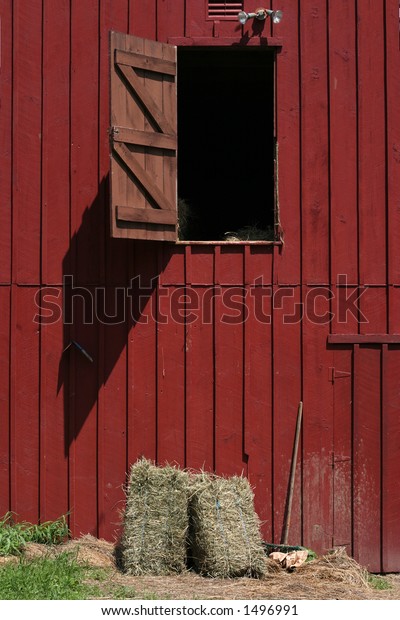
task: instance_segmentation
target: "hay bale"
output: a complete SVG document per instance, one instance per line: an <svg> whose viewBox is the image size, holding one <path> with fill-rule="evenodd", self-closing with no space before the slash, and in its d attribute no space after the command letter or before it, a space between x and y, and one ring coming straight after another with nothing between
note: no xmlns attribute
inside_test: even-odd
<svg viewBox="0 0 400 620"><path fill-rule="evenodd" d="M158 467L146 459L142 459L132 466L128 483L123 535L119 547L119 556L122 569L127 573L133 575L165 575L182 572L186 567L186 538L188 527L187 492L188 484L188 474L172 466Z"/></svg>
<svg viewBox="0 0 400 620"><path fill-rule="evenodd" d="M260 523L254 508L254 496L247 478L235 476L227 479L203 473L192 477L189 506L190 522L190 556L195 569L204 575L211 577L235 577L244 576L261 577L269 572L260 534Z"/></svg>

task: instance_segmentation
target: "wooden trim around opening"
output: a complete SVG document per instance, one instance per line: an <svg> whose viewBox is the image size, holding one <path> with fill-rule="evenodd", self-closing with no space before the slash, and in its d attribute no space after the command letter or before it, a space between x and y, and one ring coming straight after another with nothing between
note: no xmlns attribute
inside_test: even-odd
<svg viewBox="0 0 400 620"><path fill-rule="evenodd" d="M358 334L330 334L328 337L328 343L331 344L400 344L400 334L366 334L362 335Z"/></svg>

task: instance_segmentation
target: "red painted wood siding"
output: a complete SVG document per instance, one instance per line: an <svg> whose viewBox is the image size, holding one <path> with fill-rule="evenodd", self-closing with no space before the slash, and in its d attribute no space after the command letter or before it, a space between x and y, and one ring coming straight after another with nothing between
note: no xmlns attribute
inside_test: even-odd
<svg viewBox="0 0 400 620"><path fill-rule="evenodd" d="M282 37L283 46L276 59L276 129L279 142L279 195L284 244L280 246L165 245L108 238L108 32L114 30L165 42L180 37L241 38L235 21L214 23L206 18L206 4L197 0L151 0L143 11L141 2L101 0L35 0L31 2L0 0L2 31L0 150L2 210L0 232L0 362L0 511L14 510L24 519L50 519L69 511L73 533L90 532L111 539L119 527L126 470L139 455L229 474L243 471L254 485L266 540L280 540L298 402L305 401L290 539L320 549L342 543L373 570L400 571L400 545L397 534L400 505L398 466L400 403L398 344L327 344L327 334L400 334L400 141L399 24L397 0L336 0L334 10L323 0L274 0L273 7L285 11L281 25L266 24L262 34ZM73 275L75 315L72 324L62 324L61 313L63 275ZM365 324L346 311L346 299L358 295ZM39 303L54 320L50 324L33 322ZM73 338L93 357L93 364L74 347L62 352ZM91 324L89 314L97 290L98 319ZM258 2L245 0L244 10L255 10ZM302 321L298 307L302 301L308 312ZM114 299L122 294L116 319ZM332 323L320 318L332 311Z"/></svg>

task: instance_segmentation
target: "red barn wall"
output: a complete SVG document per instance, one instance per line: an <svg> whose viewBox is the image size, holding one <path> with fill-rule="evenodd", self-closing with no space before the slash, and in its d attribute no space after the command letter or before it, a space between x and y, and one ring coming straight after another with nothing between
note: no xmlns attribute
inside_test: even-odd
<svg viewBox="0 0 400 620"><path fill-rule="evenodd" d="M274 0L273 7L284 10L283 22L265 33L283 39L277 62L276 122L279 145L279 189L284 245L179 245L110 239L108 221L108 34L111 29L161 41L182 37L239 37L236 22L208 22L199 0L31 0L1 0L2 42L0 140L1 175L0 278L0 515L10 509L29 521L53 519L69 511L73 535L89 532L111 540L119 525L127 468L140 456L229 475L244 472L255 487L256 507L264 524L264 540L280 541L298 402L304 401L304 416L289 540L321 550L342 544L372 570L400 571L400 546L397 530L400 511L400 485L397 473L400 450L400 156L399 8L397 0L336 0L332 8L323 0ZM62 320L63 278L72 274L74 290L64 289L66 301L74 293L74 318L67 324ZM118 288L126 298L117 318L112 318ZM348 342L328 343L328 334L351 334ZM63 351L73 339L93 357L92 364L75 346ZM359 317L344 311L359 296ZM91 322L89 314L97 290L97 318ZM261 298L270 322L258 320ZM226 320L226 302L237 302ZM247 0L244 8L252 11L259 3ZM124 295L132 279L136 293ZM373 340L371 333L392 336ZM139 275L142 299L136 294Z"/></svg>

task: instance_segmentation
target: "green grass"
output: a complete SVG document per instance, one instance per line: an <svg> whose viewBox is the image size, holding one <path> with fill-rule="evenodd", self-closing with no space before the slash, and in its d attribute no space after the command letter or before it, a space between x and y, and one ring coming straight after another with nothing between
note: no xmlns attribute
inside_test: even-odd
<svg viewBox="0 0 400 620"><path fill-rule="evenodd" d="M58 544L64 541L69 535L69 531L65 515L54 521L50 521L37 525L25 522L16 522L13 513L9 512L0 519L0 556L13 555L19 555L22 551L26 543L31 542L46 544Z"/></svg>
<svg viewBox="0 0 400 620"><path fill-rule="evenodd" d="M74 554L64 552L53 558L47 557L28 561L22 557L16 562L4 564L0 569L0 600L43 600L76 599L81 600L97 594L98 589L84 584L85 567L78 564Z"/></svg>
<svg viewBox="0 0 400 620"><path fill-rule="evenodd" d="M112 600L122 600L138 598L143 599L155 600L160 597L153 593L146 593L140 594L133 588L113 583L112 578L114 571L109 569L94 568L77 563L75 553L64 552L54 557L44 557L32 560L28 560L21 556L17 562L8 563L0 566L0 600L84 600L98 598L104 598Z"/></svg>
<svg viewBox="0 0 400 620"><path fill-rule="evenodd" d="M386 590L391 589L392 586L390 584L385 578L380 576L369 574L368 577L368 581L371 587L377 590Z"/></svg>

